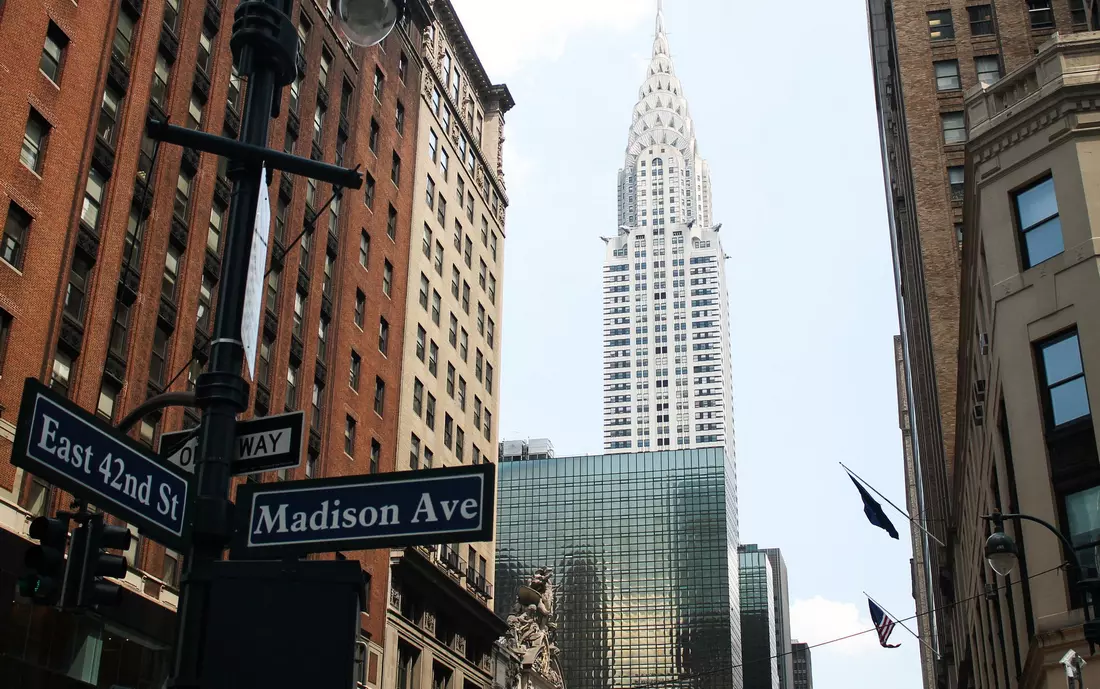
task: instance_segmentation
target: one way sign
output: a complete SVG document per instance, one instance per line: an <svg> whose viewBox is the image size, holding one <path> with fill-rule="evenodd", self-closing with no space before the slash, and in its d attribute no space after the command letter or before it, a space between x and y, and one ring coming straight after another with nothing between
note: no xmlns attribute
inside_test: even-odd
<svg viewBox="0 0 1100 689"><path fill-rule="evenodd" d="M280 415L237 421L237 432L238 454L233 466L233 473L237 475L250 474L300 466L305 417L304 412L296 411ZM194 472L198 443L198 429L181 431L161 434L159 454L188 472Z"/></svg>

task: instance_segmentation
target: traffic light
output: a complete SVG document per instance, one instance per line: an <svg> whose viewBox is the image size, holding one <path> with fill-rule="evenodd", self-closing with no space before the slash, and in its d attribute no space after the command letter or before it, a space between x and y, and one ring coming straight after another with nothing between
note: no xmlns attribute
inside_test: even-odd
<svg viewBox="0 0 1100 689"><path fill-rule="evenodd" d="M118 605L121 595L121 587L117 584L106 580L105 577L123 578L126 574L128 563L124 556L111 554L105 551L111 549L126 551L129 547L132 539L132 533L125 527L105 524L103 513L90 516L84 528L88 529L84 552L79 567L76 594L76 604L80 607L90 607L98 605Z"/></svg>
<svg viewBox="0 0 1100 689"><path fill-rule="evenodd" d="M41 516L33 520L29 530L30 537L40 542L26 551L24 559L25 565L32 570L20 578L18 585L20 594L38 605L55 605L60 599L62 593L65 570L65 553L69 521Z"/></svg>

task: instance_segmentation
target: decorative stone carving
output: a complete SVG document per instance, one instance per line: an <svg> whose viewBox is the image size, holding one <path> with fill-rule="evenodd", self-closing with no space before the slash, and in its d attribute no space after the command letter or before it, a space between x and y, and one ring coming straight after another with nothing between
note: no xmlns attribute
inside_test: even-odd
<svg viewBox="0 0 1100 689"><path fill-rule="evenodd" d="M553 573L550 567L542 567L532 576L527 586L520 586L516 602L511 613L507 618L508 631L501 641L505 649L519 656L521 670L534 672L550 682L555 687L565 689L557 659L559 650L554 641L557 625L554 609L555 601L555 589L552 579Z"/></svg>
<svg viewBox="0 0 1100 689"><path fill-rule="evenodd" d="M428 633L434 635L436 630L436 616L430 611L424 611L422 618L422 628Z"/></svg>
<svg viewBox="0 0 1100 689"><path fill-rule="evenodd" d="M392 608L400 612L402 605L402 594L400 589L391 586L390 591L389 603Z"/></svg>

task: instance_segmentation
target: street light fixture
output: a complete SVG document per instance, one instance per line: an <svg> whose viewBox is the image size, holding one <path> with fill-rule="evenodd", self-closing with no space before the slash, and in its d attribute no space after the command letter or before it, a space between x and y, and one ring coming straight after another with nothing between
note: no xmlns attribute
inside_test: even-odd
<svg viewBox="0 0 1100 689"><path fill-rule="evenodd" d="M987 540L985 547L985 556L988 563L995 573L1003 577L1013 573L1018 563L1018 554L1017 547L1011 536L1004 532L1003 523L997 522L994 531Z"/></svg>
<svg viewBox="0 0 1100 689"><path fill-rule="evenodd" d="M406 11L406 0L333 0L332 5L336 24L351 43L361 46L368 47L378 44L391 32Z"/></svg>

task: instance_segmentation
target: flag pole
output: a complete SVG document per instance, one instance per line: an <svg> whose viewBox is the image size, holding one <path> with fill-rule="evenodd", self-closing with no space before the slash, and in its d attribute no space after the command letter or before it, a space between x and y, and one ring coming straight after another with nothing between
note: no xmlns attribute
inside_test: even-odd
<svg viewBox="0 0 1100 689"><path fill-rule="evenodd" d="M864 591L864 595L884 612L897 624L901 626L922 644L935 654L937 660L942 660L940 653L930 644L915 633L906 625L868 594Z"/></svg>
<svg viewBox="0 0 1100 689"><path fill-rule="evenodd" d="M842 462L838 462L847 472L857 479L901 514L910 522L915 525L929 537L943 547L947 548L946 544L926 529L921 523L914 519L905 511L900 508L882 494L870 484L863 479L849 468Z"/></svg>

